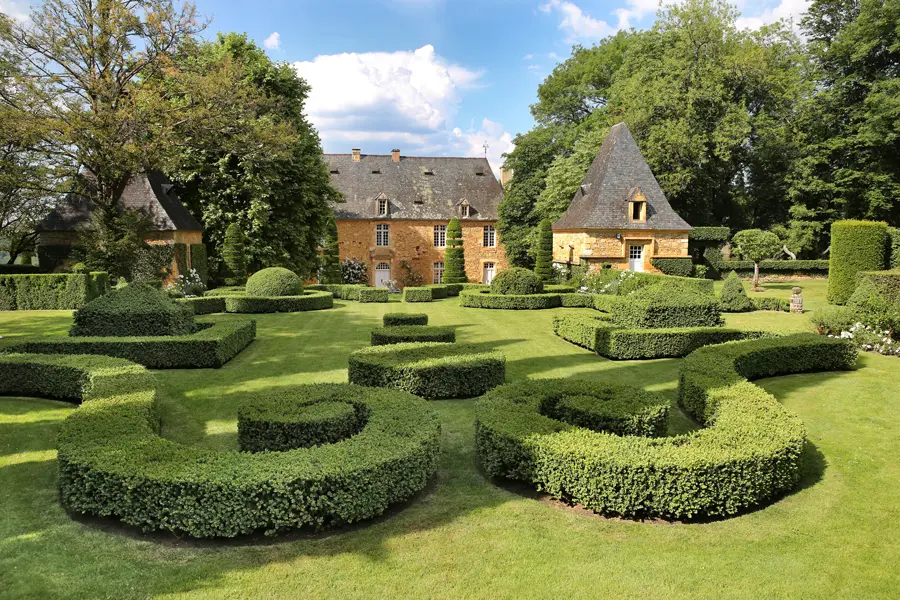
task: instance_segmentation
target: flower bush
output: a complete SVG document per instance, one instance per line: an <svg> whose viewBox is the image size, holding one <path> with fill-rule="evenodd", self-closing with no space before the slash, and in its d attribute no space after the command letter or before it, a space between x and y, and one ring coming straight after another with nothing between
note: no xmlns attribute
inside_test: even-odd
<svg viewBox="0 0 900 600"><path fill-rule="evenodd" d="M369 280L368 266L357 259L347 259L342 262L340 267L341 273L341 283L346 284L368 284Z"/></svg>
<svg viewBox="0 0 900 600"><path fill-rule="evenodd" d="M890 356L900 356L900 341L893 340L891 331L870 326L860 322L857 322L846 331L842 331L839 335L832 334L828 337L850 340L857 349Z"/></svg>
<svg viewBox="0 0 900 600"><path fill-rule="evenodd" d="M169 296L175 298L193 298L202 297L206 290L206 287L196 269L192 269L185 275L179 275L175 280L166 287L166 291Z"/></svg>

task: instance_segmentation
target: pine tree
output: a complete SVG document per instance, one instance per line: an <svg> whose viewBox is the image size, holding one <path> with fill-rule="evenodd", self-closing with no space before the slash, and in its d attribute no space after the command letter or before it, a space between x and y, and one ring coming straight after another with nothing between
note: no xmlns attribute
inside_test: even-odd
<svg viewBox="0 0 900 600"><path fill-rule="evenodd" d="M238 224L233 222L227 227L222 253L223 260L227 268L225 280L226 285L243 285L246 281L246 263L244 235Z"/></svg>
<svg viewBox="0 0 900 600"><path fill-rule="evenodd" d="M552 276L552 261L553 241L552 224L550 220L545 218L540 222L538 236L535 268L535 272L543 282L549 282Z"/></svg>
<svg viewBox="0 0 900 600"><path fill-rule="evenodd" d="M322 262L322 266L319 277L320 283L324 283L337 284L341 283L341 271L339 255L338 233L335 220L332 218L327 226L326 235L323 246Z"/></svg>
<svg viewBox="0 0 900 600"><path fill-rule="evenodd" d="M467 283L468 281L465 270L465 260L461 225L457 217L453 217L448 224L446 234L445 267L443 279L443 283Z"/></svg>

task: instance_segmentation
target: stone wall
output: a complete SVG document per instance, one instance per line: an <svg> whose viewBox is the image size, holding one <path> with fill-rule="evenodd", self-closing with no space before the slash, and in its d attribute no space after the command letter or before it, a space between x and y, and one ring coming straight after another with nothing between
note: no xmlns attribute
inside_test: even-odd
<svg viewBox="0 0 900 600"><path fill-rule="evenodd" d="M375 264L385 262L391 265L391 278L400 282L406 271L399 266L405 259L412 269L423 277L426 284L433 283L433 263L444 261L444 247L434 247L434 225L446 225L448 221L364 220L337 220L340 261L355 258L366 264L369 268L370 284L375 284ZM497 271L507 268L505 250L500 242L499 233L494 233L497 245L493 247L483 247L483 227L489 225L496 227L496 222L461 220L466 263L466 274L471 282L482 282L484 263L493 262ZM390 225L390 245L386 247L375 247L376 225L381 223Z"/></svg>
<svg viewBox="0 0 900 600"><path fill-rule="evenodd" d="M583 259L592 268L599 268L604 263L611 263L615 268L627 269L630 264L625 250L630 245L643 245L644 270L650 272L658 271L651 263L652 258L669 257L688 257L688 232L679 232L644 230L582 230L578 231L553 231L553 261L559 263L581 264Z"/></svg>

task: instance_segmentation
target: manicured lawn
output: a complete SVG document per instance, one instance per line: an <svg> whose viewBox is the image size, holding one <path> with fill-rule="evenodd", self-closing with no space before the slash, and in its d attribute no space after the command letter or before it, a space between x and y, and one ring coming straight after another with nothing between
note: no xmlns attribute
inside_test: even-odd
<svg viewBox="0 0 900 600"><path fill-rule="evenodd" d="M205 544L121 534L74 521L62 511L56 498L54 432L73 406L49 400L0 398L0 598L131 598L158 597L227 598L521 597L772 598L896 597L900 556L900 470L895 459L900 453L900 409L896 401L900 372L898 359L866 355L855 372L798 375L767 380L761 384L804 419L812 445L805 479L797 492L765 509L728 520L704 524L641 523L601 519L517 494L485 480L474 465L473 400L434 401L443 426L443 452L436 481L426 493L389 517L358 528L316 536L294 536L265 545ZM508 356L507 380L529 377L586 377L640 385L674 394L679 360L612 363L554 337L549 327L554 311L494 311L460 308L455 298L426 305L337 303L334 310L288 315L259 315L259 339L222 370L158 371L164 435L180 442L231 450L236 448L235 416L242 392L277 388L298 383L346 381L347 354L365 345L386 311L428 312L432 324L455 326L458 340L501 350ZM65 334L71 316L65 312L0 312L0 336L42 333ZM808 317L781 313L728 315L728 324L785 331L809 329ZM824 282L803 282L809 307L824 302ZM681 432L693 426L675 410L670 429ZM789 284L768 284L772 294L790 294Z"/></svg>

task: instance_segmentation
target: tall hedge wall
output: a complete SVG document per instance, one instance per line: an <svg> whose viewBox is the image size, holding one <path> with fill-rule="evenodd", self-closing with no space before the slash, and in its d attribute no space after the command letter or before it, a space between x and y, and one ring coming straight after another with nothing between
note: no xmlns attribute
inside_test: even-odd
<svg viewBox="0 0 900 600"><path fill-rule="evenodd" d="M857 273L865 271L879 271L886 267L886 250L888 242L888 228L885 222L846 220L833 223L831 230L831 244L827 299L831 304L845 304L853 293L857 284Z"/></svg>
<svg viewBox="0 0 900 600"><path fill-rule="evenodd" d="M0 310L66 310L79 308L109 291L109 283L108 274L104 272L94 272L87 274L62 273L58 274L36 274L0 275Z"/></svg>

